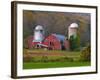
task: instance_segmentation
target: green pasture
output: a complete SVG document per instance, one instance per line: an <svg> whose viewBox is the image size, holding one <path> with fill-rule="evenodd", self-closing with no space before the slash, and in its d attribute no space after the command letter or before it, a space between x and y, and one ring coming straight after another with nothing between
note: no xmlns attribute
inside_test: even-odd
<svg viewBox="0 0 100 80"><path fill-rule="evenodd" d="M79 61L81 52L79 51L68 51L54 50L43 50L39 49L37 50L24 50L24 55L27 55L25 56L30 55L31 55L30 57L26 57L23 62L23 69L29 69L44 68L50 68L65 67L71 67L86 66L90 66L90 64L91 66L90 61ZM45 55L47 54L54 54L52 55ZM36 56L32 55L35 54L38 56ZM63 55L58 55L55 54L61 54ZM41 56L39 55L42 54ZM57 56L53 56L55 55L56 55Z"/></svg>
<svg viewBox="0 0 100 80"><path fill-rule="evenodd" d="M27 62L29 63L25 62L24 61L23 68L24 69L35 69L39 68L37 69L42 68L53 68L66 67L72 67L85 66L90 66L90 62L47 62L49 63L41 62L34 63L32 62Z"/></svg>

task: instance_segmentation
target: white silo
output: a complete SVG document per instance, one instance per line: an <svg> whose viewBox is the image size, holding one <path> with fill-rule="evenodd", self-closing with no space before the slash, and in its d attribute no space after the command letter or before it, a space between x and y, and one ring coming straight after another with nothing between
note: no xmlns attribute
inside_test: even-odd
<svg viewBox="0 0 100 80"><path fill-rule="evenodd" d="M77 23L73 23L69 25L71 26L68 27L68 38L71 39L69 38L73 35L75 38L77 36L77 32L78 28L79 27Z"/></svg>
<svg viewBox="0 0 100 80"><path fill-rule="evenodd" d="M35 28L34 33L34 38L33 42L42 42L44 38L44 30L42 26L41 25L37 25Z"/></svg>

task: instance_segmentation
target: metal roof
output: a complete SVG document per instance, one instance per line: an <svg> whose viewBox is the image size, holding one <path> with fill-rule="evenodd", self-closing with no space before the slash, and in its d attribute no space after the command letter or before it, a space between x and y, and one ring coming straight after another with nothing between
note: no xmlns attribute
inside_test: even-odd
<svg viewBox="0 0 100 80"><path fill-rule="evenodd" d="M58 34L53 34L55 37L61 41L64 41L66 37L64 35Z"/></svg>

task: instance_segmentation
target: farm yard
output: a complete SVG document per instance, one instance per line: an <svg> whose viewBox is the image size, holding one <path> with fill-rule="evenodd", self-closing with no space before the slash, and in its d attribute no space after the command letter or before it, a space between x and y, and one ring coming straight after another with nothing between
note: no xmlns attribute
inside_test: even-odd
<svg viewBox="0 0 100 80"><path fill-rule="evenodd" d="M83 13L65 12L61 12L43 11L35 11L23 10L23 69L49 68L66 67L71 67L86 66L90 66L91 64L91 46L90 42L91 38L90 32L91 28L90 29L91 23L91 17L90 13Z"/></svg>
<svg viewBox="0 0 100 80"><path fill-rule="evenodd" d="M23 60L23 69L29 69L44 68L50 68L65 67L73 67L84 66L88 66L92 65L90 63L90 61L82 61L81 58L81 52L79 51L67 51L63 50L65 51L61 50L51 50L37 49L24 49L23 54L24 55Z"/></svg>

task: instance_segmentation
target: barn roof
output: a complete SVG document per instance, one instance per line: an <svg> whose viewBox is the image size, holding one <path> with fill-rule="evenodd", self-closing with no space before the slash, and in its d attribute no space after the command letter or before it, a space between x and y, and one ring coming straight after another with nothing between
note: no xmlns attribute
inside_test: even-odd
<svg viewBox="0 0 100 80"><path fill-rule="evenodd" d="M65 36L60 34L51 34L53 35L58 39L61 41L64 41L65 40Z"/></svg>

